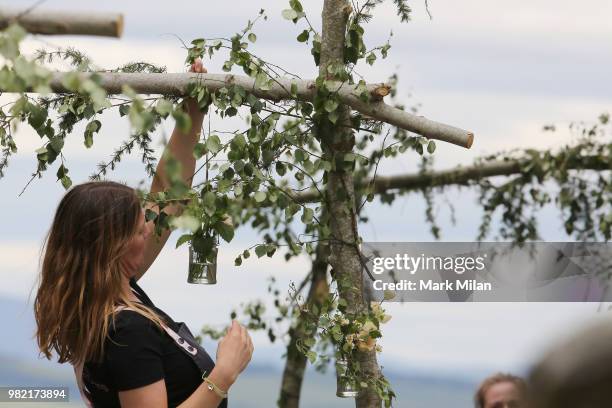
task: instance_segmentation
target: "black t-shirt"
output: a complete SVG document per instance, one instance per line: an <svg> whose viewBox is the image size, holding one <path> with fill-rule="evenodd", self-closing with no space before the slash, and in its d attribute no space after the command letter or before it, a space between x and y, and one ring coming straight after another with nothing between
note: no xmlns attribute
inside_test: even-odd
<svg viewBox="0 0 612 408"><path fill-rule="evenodd" d="M110 325L109 332L111 340L106 339L103 363L87 362L83 371L83 381L90 393L90 398L95 407L120 407L118 392L144 386L165 379L169 407L175 407L188 398L199 386L202 382L200 371L194 361L175 344L174 340L147 318L131 310L122 310L115 316L115 325ZM177 332L178 324L165 313L155 306L143 290L137 284L135 280L131 278L130 283L140 301L162 316L169 327Z"/></svg>

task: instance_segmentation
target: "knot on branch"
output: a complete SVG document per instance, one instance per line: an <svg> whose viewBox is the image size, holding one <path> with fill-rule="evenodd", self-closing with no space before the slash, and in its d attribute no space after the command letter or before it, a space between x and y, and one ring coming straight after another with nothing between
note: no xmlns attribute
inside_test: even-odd
<svg viewBox="0 0 612 408"><path fill-rule="evenodd" d="M228 85L233 85L235 82L235 76L232 74L227 74L225 77L225 83Z"/></svg>

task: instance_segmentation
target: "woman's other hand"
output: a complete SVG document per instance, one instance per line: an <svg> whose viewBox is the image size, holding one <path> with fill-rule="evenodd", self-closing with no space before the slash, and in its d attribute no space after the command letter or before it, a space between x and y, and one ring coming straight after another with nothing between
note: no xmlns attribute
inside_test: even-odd
<svg viewBox="0 0 612 408"><path fill-rule="evenodd" d="M253 344L250 336L245 327L241 325L234 319L231 326L224 337L220 341L218 345L216 367L226 378L230 383L234 383L239 374L246 368L251 359L253 351Z"/></svg>

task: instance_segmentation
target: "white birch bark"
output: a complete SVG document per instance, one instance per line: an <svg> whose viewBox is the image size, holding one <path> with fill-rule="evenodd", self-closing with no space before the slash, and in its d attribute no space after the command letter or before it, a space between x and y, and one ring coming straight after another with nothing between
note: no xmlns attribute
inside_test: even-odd
<svg viewBox="0 0 612 408"><path fill-rule="evenodd" d="M34 34L57 35L83 35L94 36L121 37L123 32L124 22L123 15L116 13L82 13L42 10L37 9L30 11L6 8L2 7L0 10L0 29L6 28L11 22L15 21L27 31Z"/></svg>
<svg viewBox="0 0 612 408"><path fill-rule="evenodd" d="M139 94L158 94L178 96L185 95L188 84L200 80L211 92L234 84L240 86L257 97L274 101L288 100L297 98L302 101L312 101L315 94L314 80L306 80L278 79L266 90L255 87L255 80L251 77L228 74L162 73L103 73L95 73L100 78L102 87L110 94L121 94L123 85L128 85ZM374 119L386 122L425 137L450 143L467 148L471 147L474 136L471 132L408 113L385 103L382 98L390 92L390 86L383 83L367 84L367 89L373 101L365 103L360 99L356 86L337 82L331 89L338 92L341 102L349 106L353 109ZM55 93L69 92L63 84L63 78L69 73L55 72L50 85ZM295 97L291 95L292 84L295 84ZM81 73L82 78L93 74Z"/></svg>

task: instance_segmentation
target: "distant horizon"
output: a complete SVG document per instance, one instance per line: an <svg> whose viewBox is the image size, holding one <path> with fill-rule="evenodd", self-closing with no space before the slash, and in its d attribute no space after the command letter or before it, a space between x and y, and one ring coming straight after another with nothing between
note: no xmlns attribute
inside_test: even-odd
<svg viewBox="0 0 612 408"><path fill-rule="evenodd" d="M429 399L447 394L454 395L440 406L447 406L452 401L454 408L470 408L471 397L478 381L460 381L443 377L412 376L385 369L384 372L398 394L398 403L403 403L408 397L412 408L430 408ZM20 361L14 358L7 359L0 353L0 386L46 386L69 387L70 403L53 405L58 407L71 406L85 406L82 402L69 364L51 366L44 364L46 375L41 375L38 364ZM282 371L279 367L266 366L255 362L248 366L243 376L241 376L231 390L230 397L235 408L251 408L254 392L261 399L265 398L268 403L275 401L278 396ZM338 407L351 406L352 399L340 399L335 396L335 370L329 370L324 374L315 371L312 366L308 366L304 378L301 407L308 408L320 407L323 402L326 407ZM11 370L10 364L17 364L17 370ZM421 393L415 402L415 392ZM465 403L458 401L457 395Z"/></svg>

